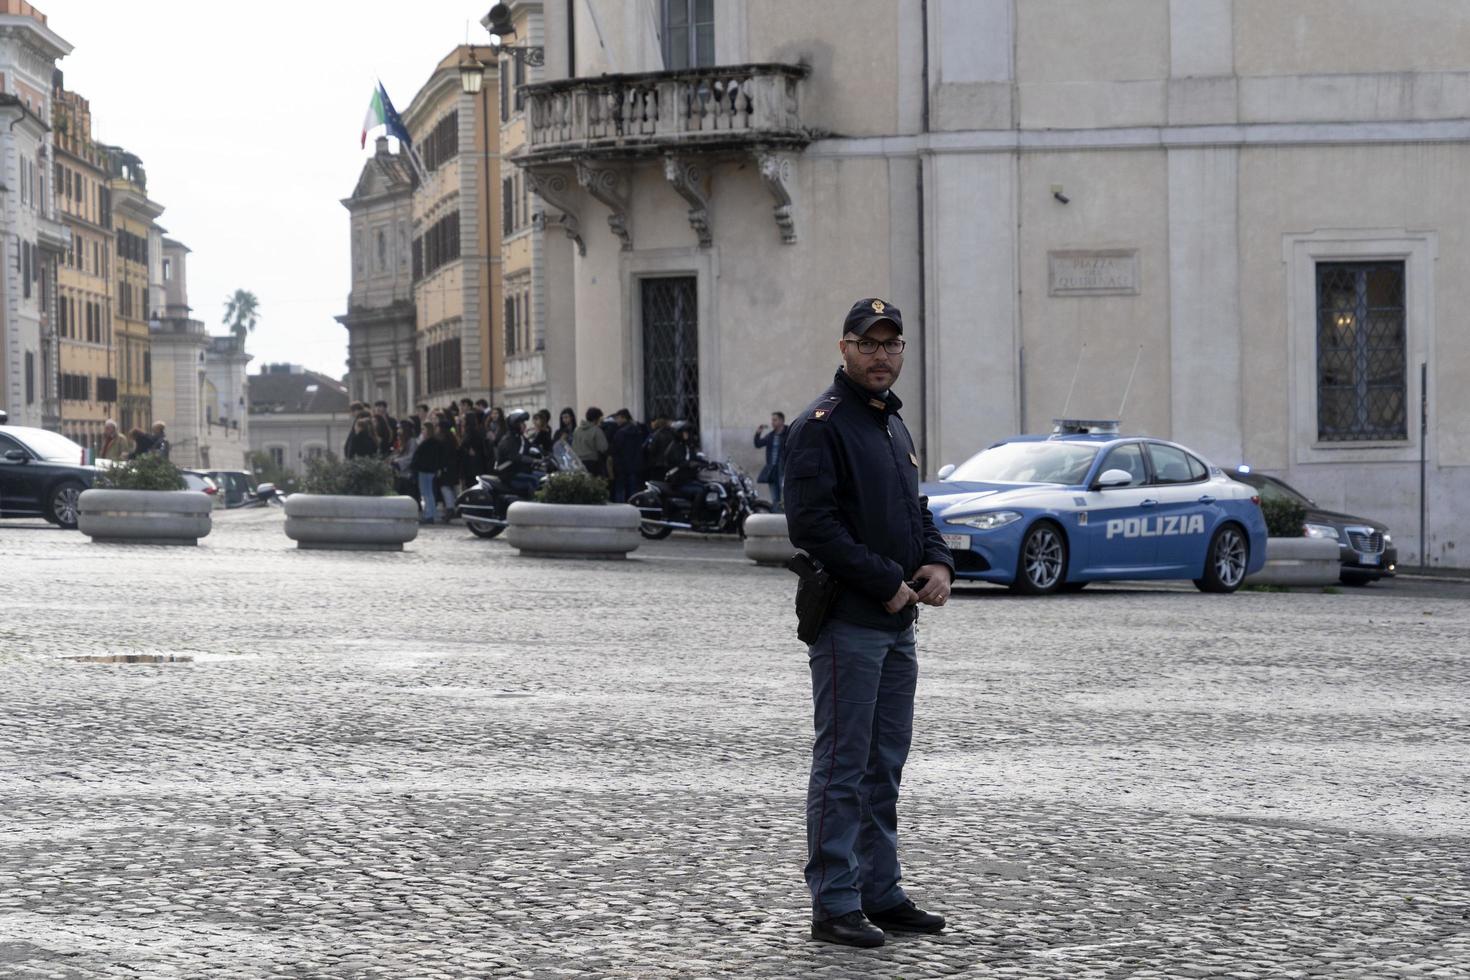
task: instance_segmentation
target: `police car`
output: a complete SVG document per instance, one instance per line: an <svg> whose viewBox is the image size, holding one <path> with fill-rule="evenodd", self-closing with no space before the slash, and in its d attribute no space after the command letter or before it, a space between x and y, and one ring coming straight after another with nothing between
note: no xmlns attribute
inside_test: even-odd
<svg viewBox="0 0 1470 980"><path fill-rule="evenodd" d="M1117 422L1104 420L1057 420L1049 436L1019 436L993 445L959 465L941 468L939 481L923 485L937 526L954 555L957 578L1002 583L1021 593L1044 594L1082 589L1090 581L1129 579L1191 579L1201 591L1231 593L1265 564L1267 530L1255 489L1238 482L1185 447L1159 439L1119 436Z"/></svg>

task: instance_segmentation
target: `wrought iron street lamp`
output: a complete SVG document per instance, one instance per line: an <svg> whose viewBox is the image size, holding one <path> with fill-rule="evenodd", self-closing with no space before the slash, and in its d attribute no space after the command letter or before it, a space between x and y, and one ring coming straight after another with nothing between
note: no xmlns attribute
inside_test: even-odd
<svg viewBox="0 0 1470 980"><path fill-rule="evenodd" d="M544 67L544 47L539 45L525 45L515 46L504 43L504 38L516 35L509 5L497 2L480 22L492 37L492 44L498 51L508 54L516 60L532 67Z"/></svg>

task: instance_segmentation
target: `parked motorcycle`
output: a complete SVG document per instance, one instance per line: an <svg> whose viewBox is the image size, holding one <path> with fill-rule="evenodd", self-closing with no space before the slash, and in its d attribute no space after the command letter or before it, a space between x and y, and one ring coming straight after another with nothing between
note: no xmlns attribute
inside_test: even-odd
<svg viewBox="0 0 1470 980"><path fill-rule="evenodd" d="M744 535L744 521L751 513L770 513L773 504L758 497L753 480L737 465L729 461L713 462L696 453L697 474L695 478L701 486L696 500L667 480L649 480L644 489L631 497L628 502L639 509L642 516L640 531L645 538L656 541L666 538L675 530L689 530L703 533Z"/></svg>
<svg viewBox="0 0 1470 980"><path fill-rule="evenodd" d="M456 511L473 534L486 539L498 536L508 524L508 510L512 503L530 498L515 492L507 482L492 474L484 474L477 477L476 484L460 493L456 500ZM564 443L558 443L549 456L542 456L538 449L531 449L531 455L538 457L532 468L537 475L537 487L541 487L552 473L586 469L581 462Z"/></svg>

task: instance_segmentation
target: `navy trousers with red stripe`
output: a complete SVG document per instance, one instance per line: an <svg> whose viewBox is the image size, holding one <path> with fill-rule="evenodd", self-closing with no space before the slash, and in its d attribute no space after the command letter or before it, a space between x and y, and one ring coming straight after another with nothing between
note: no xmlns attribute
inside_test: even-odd
<svg viewBox="0 0 1470 980"><path fill-rule="evenodd" d="M815 737L806 811L808 848L805 876L813 898L813 918L821 920L860 909L871 912L887 909L905 901L897 850L897 803L902 772L910 747L917 668L914 628L888 632L831 619L808 650L813 689Z"/></svg>

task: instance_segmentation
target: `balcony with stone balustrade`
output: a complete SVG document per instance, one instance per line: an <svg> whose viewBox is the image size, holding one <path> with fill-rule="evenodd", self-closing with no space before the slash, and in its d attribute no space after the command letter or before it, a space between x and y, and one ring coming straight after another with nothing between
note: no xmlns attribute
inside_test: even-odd
<svg viewBox="0 0 1470 980"><path fill-rule="evenodd" d="M775 201L775 216L783 243L797 240L788 190L792 153L799 153L811 139L800 112L801 83L809 73L804 65L750 64L564 79L523 86L529 125L527 142L511 159L527 173L537 194L565 215L558 221L585 255L577 214L581 206L580 189L610 209L609 226L626 251L633 248L627 222L629 191L628 168L642 161L660 161L668 183L689 203L689 219L702 247L711 245L708 210L711 166L717 159L754 158L761 179Z"/></svg>

